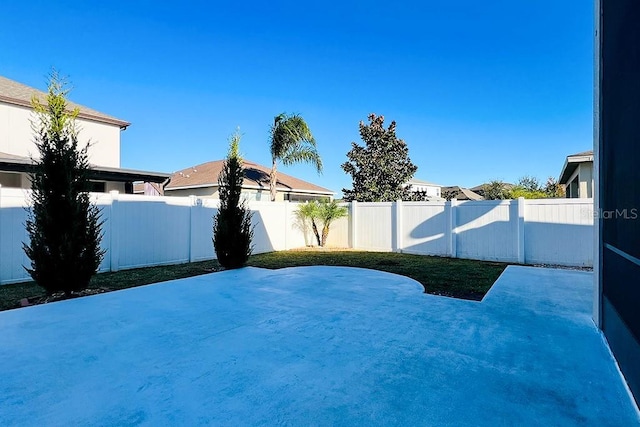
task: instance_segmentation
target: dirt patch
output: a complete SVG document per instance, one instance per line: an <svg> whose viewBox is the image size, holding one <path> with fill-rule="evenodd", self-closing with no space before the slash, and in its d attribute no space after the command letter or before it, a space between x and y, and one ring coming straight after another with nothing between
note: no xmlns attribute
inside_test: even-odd
<svg viewBox="0 0 640 427"><path fill-rule="evenodd" d="M50 295L41 295L33 297L21 299L19 305L23 307L42 304L76 298L86 296L99 294L111 291L111 289L105 288L96 288L94 289L86 289L82 291L76 292L72 292L70 296L66 296L64 292L60 292L54 293Z"/></svg>

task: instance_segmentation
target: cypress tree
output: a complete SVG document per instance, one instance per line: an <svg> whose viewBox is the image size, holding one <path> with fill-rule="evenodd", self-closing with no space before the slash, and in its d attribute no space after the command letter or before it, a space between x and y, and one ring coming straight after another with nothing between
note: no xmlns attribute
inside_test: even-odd
<svg viewBox="0 0 640 427"><path fill-rule="evenodd" d="M34 96L32 103L37 118L32 124L35 134L35 143L40 156L35 161L34 169L31 175L31 209L25 225L31 242L22 245L31 262L30 268L25 267L35 282L49 294L62 291L68 296L87 287L91 278L97 271L104 254L100 247L102 222L98 208L90 202L89 192L87 145L78 149L78 130L74 122L79 110L68 111L66 97L69 91L65 83L54 70L50 78L46 99L44 105Z"/></svg>
<svg viewBox="0 0 640 427"><path fill-rule="evenodd" d="M252 215L245 201L241 197L241 193L244 175L243 161L239 153L240 133L236 132L230 139L230 147L227 157L224 162L222 171L218 178L220 205L217 213L214 218L213 235L213 243L219 264L228 269L240 268L245 265L252 251L253 228L251 224Z"/></svg>

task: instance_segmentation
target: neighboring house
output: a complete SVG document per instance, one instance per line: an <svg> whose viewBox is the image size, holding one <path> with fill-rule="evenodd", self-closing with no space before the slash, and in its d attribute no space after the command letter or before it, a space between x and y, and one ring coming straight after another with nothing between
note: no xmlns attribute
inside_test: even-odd
<svg viewBox="0 0 640 427"><path fill-rule="evenodd" d="M39 154L34 141L34 133L30 124L35 117L30 101L35 95L43 103L47 97L44 92L0 76L0 185L4 187L30 188L30 181L28 175L33 169L32 157L36 158ZM117 190L123 193L133 193L133 181L164 183L171 175L161 173L140 171L120 168L120 140L121 132L131 125L127 122L74 103L68 102L69 109L79 108L79 112L76 123L80 129L79 139L81 143L90 142L87 152L91 168L90 179L94 182L92 191L101 192Z"/></svg>
<svg viewBox="0 0 640 427"><path fill-rule="evenodd" d="M477 186L470 188L469 190L479 195L483 198L485 197L484 190L486 185L488 185L491 183L484 183ZM509 183L504 183L503 187L505 191L509 191L513 189L516 185Z"/></svg>
<svg viewBox="0 0 640 427"><path fill-rule="evenodd" d="M210 198L219 198L218 189L218 179L223 167L224 160L217 160L184 169L173 174L164 189L164 195L169 196L188 196L192 195ZM288 175L278 171L276 201L304 201L320 199L333 199L334 193L330 190ZM242 191L247 200L264 201L270 201L269 182L270 168L244 160L245 177Z"/></svg>
<svg viewBox="0 0 640 427"><path fill-rule="evenodd" d="M593 180L593 164L594 158L592 150L587 151L567 156L558 182L565 190L567 198L592 198L594 185Z"/></svg>
<svg viewBox="0 0 640 427"><path fill-rule="evenodd" d="M164 196L164 189L162 184L150 182L140 182L138 183L134 183L133 188L133 193L135 194L157 196Z"/></svg>
<svg viewBox="0 0 640 427"><path fill-rule="evenodd" d="M407 182L407 185L411 185L410 191L415 192L424 192L429 199L437 199L441 198L442 186L440 185L417 179L414 178Z"/></svg>
<svg viewBox="0 0 640 427"><path fill-rule="evenodd" d="M456 186L448 186L446 187L442 187L442 196L448 200L454 199L461 200L483 200L482 196L469 189Z"/></svg>

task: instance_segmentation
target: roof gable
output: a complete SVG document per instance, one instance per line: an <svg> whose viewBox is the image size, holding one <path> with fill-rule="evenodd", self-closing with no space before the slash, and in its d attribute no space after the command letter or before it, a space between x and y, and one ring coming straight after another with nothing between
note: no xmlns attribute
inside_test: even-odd
<svg viewBox="0 0 640 427"><path fill-rule="evenodd" d="M170 182L165 188L166 190L196 188L212 186L218 186L218 179L223 167L224 160L216 160L191 167L178 171L172 174ZM269 181L270 169L266 167L250 161L243 161L245 173L244 187L264 189L269 190ZM328 194L333 194L333 191L294 177L278 171L277 187L278 191L301 191Z"/></svg>
<svg viewBox="0 0 640 427"><path fill-rule="evenodd" d="M2 76L0 76L0 101L8 104L17 105L23 107L32 108L31 100L34 95L42 100L46 99L47 93ZM120 128L126 128L130 123L78 104L72 102L67 100L68 107L72 110L77 108L79 111L79 118L120 126Z"/></svg>

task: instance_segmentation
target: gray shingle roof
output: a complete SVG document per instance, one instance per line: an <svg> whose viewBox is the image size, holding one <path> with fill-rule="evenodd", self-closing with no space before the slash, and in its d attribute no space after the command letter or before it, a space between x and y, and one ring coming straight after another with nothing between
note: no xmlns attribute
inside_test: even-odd
<svg viewBox="0 0 640 427"><path fill-rule="evenodd" d="M25 107L31 108L31 100L34 95L38 97L42 102L45 98L47 94L39 90L7 78L0 75L0 102L8 103ZM121 128L125 128L131 124L125 121L72 102L67 100L68 107L72 110L78 107L80 118L121 126Z"/></svg>

